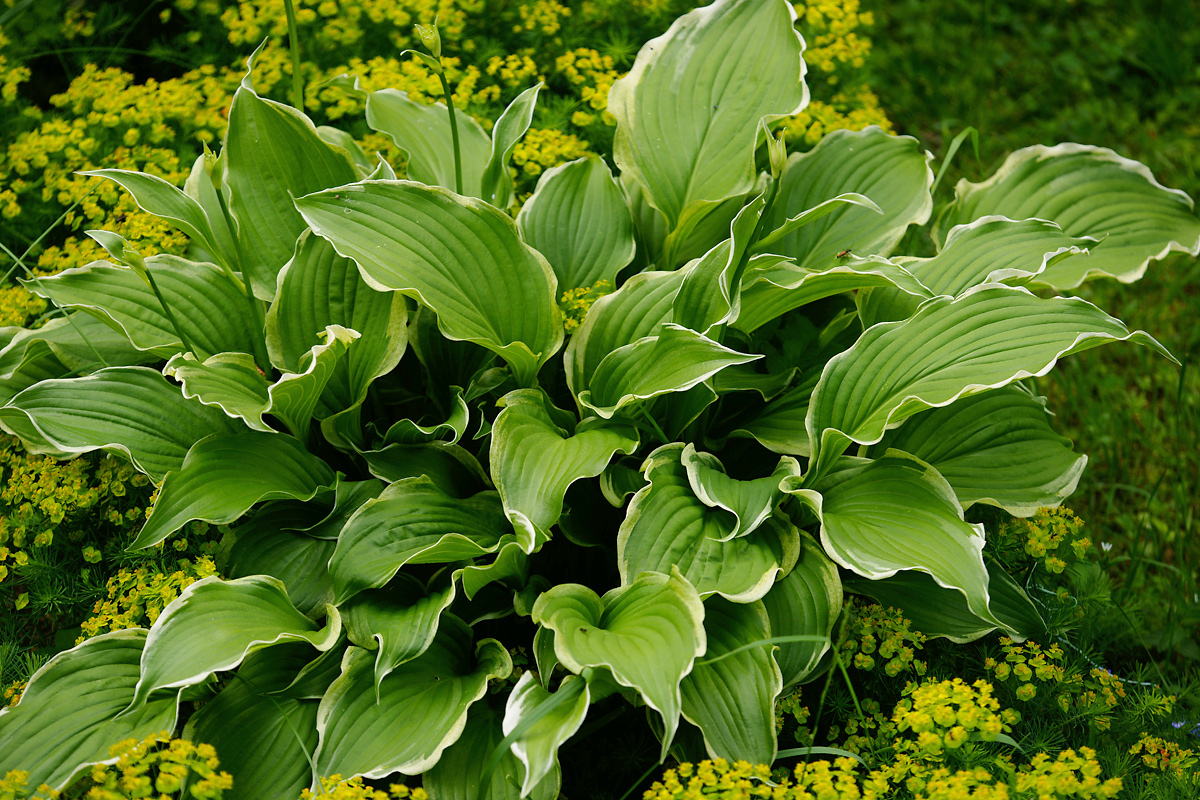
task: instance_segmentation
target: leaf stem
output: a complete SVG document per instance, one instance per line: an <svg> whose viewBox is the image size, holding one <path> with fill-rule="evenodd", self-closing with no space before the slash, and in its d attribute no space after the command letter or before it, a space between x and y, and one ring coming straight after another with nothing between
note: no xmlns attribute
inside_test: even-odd
<svg viewBox="0 0 1200 800"><path fill-rule="evenodd" d="M462 171L460 147L460 143L455 109L450 85L443 69L439 74L448 111L450 124L454 157L455 177L455 191L459 194L463 193L462 178Z"/></svg>
<svg viewBox="0 0 1200 800"><path fill-rule="evenodd" d="M158 287L155 278L147 265L145 272L147 280L166 316L171 323L176 334L180 339L182 345L198 359L201 357L199 352L187 337Z"/></svg>
<svg viewBox="0 0 1200 800"><path fill-rule="evenodd" d="M298 36L298 28L293 4L293 0L284 0L284 4L289 38L289 48L292 66L292 84L293 104L296 109L303 112L304 106L304 98L301 74L300 46Z"/></svg>

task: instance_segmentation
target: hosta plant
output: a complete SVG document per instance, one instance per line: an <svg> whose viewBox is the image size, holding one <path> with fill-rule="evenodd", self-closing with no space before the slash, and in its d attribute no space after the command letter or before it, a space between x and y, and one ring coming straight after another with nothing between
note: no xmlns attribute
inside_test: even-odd
<svg viewBox="0 0 1200 800"><path fill-rule="evenodd" d="M1045 404L1023 384L1069 354L1116 341L1165 348L1083 300L1057 295L1097 275L1129 281L1173 248L1200 252L1200 227L1187 197L1158 185L1145 168L1105 150L1071 144L1018 151L987 182L961 185L932 228L938 255L914 259L892 254L906 230L932 217L930 154L877 129L832 134L806 154L787 156L771 125L806 105L802 43L784 0L722 0L687 14L645 47L608 99L617 121L614 166L590 157L548 171L513 221L509 156L530 122L537 87L520 95L488 132L460 116L456 151L445 107L421 107L394 90L366 94L366 120L407 152L407 181L361 157L348 138L256 93L249 76L233 98L223 149L198 160L183 191L143 173L101 171L190 237L193 257L142 256L115 234L92 233L112 257L28 285L70 313L36 330L13 332L4 351L2 425L34 451L64 456L99 449L122 454L159 486L156 501L134 547L155 547L192 520L235 524L221 574L192 583L147 629L107 632L51 659L0 719L0 771L26 769L33 784L63 785L120 741L183 724L186 737L214 744L237 798L293 797L327 777L419 775L431 798L555 798L560 779L557 754L600 701L643 704L662 751L772 764L777 752L773 706L783 692L829 667L829 635L848 590L903 609L923 633L965 641L997 628L1017 638L1044 630L1037 609L1017 582L983 558L984 530L964 513L982 503L1022 516L1063 501L1086 463L1052 428ZM594 302L567 341L559 299L602 284L617 288ZM536 667L512 679L514 649L526 648Z"/></svg>

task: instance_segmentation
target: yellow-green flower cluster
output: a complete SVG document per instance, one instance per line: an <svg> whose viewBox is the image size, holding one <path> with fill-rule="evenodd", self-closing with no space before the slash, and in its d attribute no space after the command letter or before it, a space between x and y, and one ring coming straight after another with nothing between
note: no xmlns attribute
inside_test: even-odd
<svg viewBox="0 0 1200 800"><path fill-rule="evenodd" d="M1063 684L1067 679L1067 674L1062 664L1064 653L1057 644L1044 648L1032 640L1017 645L1009 637L1001 637L1000 645L1005 657L1001 662L989 656L985 662L985 670L993 673L998 681L1007 682L1011 676L1016 684L1015 695L1019 700L1028 701L1036 697L1038 684ZM1059 704L1065 708L1067 694L1063 694Z"/></svg>
<svg viewBox="0 0 1200 800"><path fill-rule="evenodd" d="M992 741L1002 733L1008 733L1020 717L1018 712L1002 708L994 696L991 684L981 679L968 686L961 678L938 681L929 679L918 685L908 684L903 691L903 697L894 710L892 719L901 734L912 733L896 739L898 751L937 756L945 750L958 749L974 736L985 741Z"/></svg>
<svg viewBox="0 0 1200 800"><path fill-rule="evenodd" d="M1139 755L1144 764L1151 769L1177 777L1184 777L1185 773L1191 772L1198 760L1192 750L1181 748L1178 744L1155 737L1143 732L1139 741L1132 746L1129 752L1133 755Z"/></svg>
<svg viewBox="0 0 1200 800"><path fill-rule="evenodd" d="M922 650L927 637L918 631L912 630L910 621L898 610L873 604L864 606L853 605L847 626L845 640L842 645L843 661L863 670L872 670L881 662L885 673L889 678L910 670L920 676L925 674L927 663L915 657L916 651Z"/></svg>
<svg viewBox="0 0 1200 800"><path fill-rule="evenodd" d="M562 163L588 155L589 143L571 134L553 129L543 129L531 128L525 136L514 148L512 156L513 162L518 171L532 177L539 175L545 170Z"/></svg>
<svg viewBox="0 0 1200 800"><path fill-rule="evenodd" d="M890 718L885 716L879 703L871 698L862 698L860 705L864 716L853 716L846 719L843 724L831 726L828 733L829 740L841 748L861 755L882 747L889 747L898 733L897 724Z"/></svg>
<svg viewBox="0 0 1200 800"><path fill-rule="evenodd" d="M579 87L581 100L595 111L604 111L607 107L607 96L612 84L622 75L615 68L613 59L591 48L576 48L558 57L555 62L555 71L560 75L572 86ZM580 110L576 115L583 114L575 124L585 126L593 121L593 116ZM605 114L601 116L606 124L615 125L615 118L610 114Z"/></svg>
<svg viewBox="0 0 1200 800"><path fill-rule="evenodd" d="M362 777L356 777L343 781L340 775L335 774L321 779L321 791L315 794L308 789L304 789L301 794L301 800L428 800L428 796L424 789L419 787L411 789L403 784L391 784L386 792L364 785Z"/></svg>
<svg viewBox="0 0 1200 800"><path fill-rule="evenodd" d="M15 705L20 700L28 681L18 680L5 687L3 694L3 699L4 705ZM0 795L0 800L2 800L3 795Z"/></svg>
<svg viewBox="0 0 1200 800"><path fill-rule="evenodd" d="M997 545L1000 549L1020 547L1025 555L1043 564L1049 572L1061 574L1069 564L1083 558L1092 548L1092 542L1082 533L1083 521L1067 508L1042 508L1032 517L1007 521L999 527Z"/></svg>
<svg viewBox="0 0 1200 800"><path fill-rule="evenodd" d="M16 97L19 86L30 79L31 72L28 67L10 64L8 60L3 54L10 44L9 40L5 35L2 28L0 28L0 108L4 108L12 103ZM0 204L4 201L4 193L0 191Z"/></svg>
<svg viewBox="0 0 1200 800"><path fill-rule="evenodd" d="M202 556L194 562L187 559L180 560L178 569L170 574L154 572L144 566L135 570L122 569L107 582L106 596L95 603L92 616L81 624L82 634L77 643L104 632L152 625L164 608L188 586L204 577L216 574L216 568L210 556Z"/></svg>
<svg viewBox="0 0 1200 800"><path fill-rule="evenodd" d="M562 18L571 16L571 9L555 0L527 0L518 5L518 14L521 22L513 28L514 32L531 31L538 30L546 36L553 36L562 28Z"/></svg>
<svg viewBox="0 0 1200 800"><path fill-rule="evenodd" d="M1015 788L1019 797L1035 797L1039 800L1052 800L1056 798L1078 798L1091 800L1116 797L1123 783L1119 777L1101 781L1101 768L1096 759L1095 751L1087 747L1080 747L1078 753L1073 750L1065 750L1052 759L1045 753L1037 753L1026 766L1015 774Z"/></svg>
<svg viewBox="0 0 1200 800"><path fill-rule="evenodd" d="M559 302L564 318L564 328L567 333L572 333L580 327L589 309L599 299L615 290L612 281L605 279L601 279L589 287L580 287L564 292Z"/></svg>
<svg viewBox="0 0 1200 800"><path fill-rule="evenodd" d="M61 528L66 538L59 543L80 546L84 559L95 563L101 553L93 545L81 546L86 531L84 516L119 529L139 523L144 517L143 497L135 489L147 487L148 480L126 463L110 455L98 460L81 458L65 461L27 453L15 437L0 434L0 470L3 480L0 490L0 582L4 581L12 570L19 571L28 564L34 550L52 547Z"/></svg>
<svg viewBox="0 0 1200 800"><path fill-rule="evenodd" d="M44 784L37 788L37 794L31 797L28 786L29 772L21 770L9 770L0 781L0 800L48 800L53 797L57 797L59 794Z"/></svg>

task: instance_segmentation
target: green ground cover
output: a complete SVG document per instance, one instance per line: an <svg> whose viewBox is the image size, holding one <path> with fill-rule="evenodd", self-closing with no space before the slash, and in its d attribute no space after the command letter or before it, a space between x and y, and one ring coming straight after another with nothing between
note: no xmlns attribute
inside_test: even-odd
<svg viewBox="0 0 1200 800"><path fill-rule="evenodd" d="M906 798L1110 797L1190 800L1200 791L1193 744L1200 736L1200 559L1194 546L1200 512L1200 308L1197 260L1176 255L1157 263L1133 286L1094 280L1073 291L1130 325L1153 333L1183 364L1178 367L1145 348L1121 344L1078 354L1028 386L1048 397L1055 428L1092 459L1065 511L1041 512L1024 521L977 505L967 515L989 533L985 555L1030 594L1046 628L1024 644L991 633L964 645L931 636L905 614L873 604L863 583L846 582L847 606L828 620L837 660L828 653L803 686L774 704L779 748L831 747L829 763L781 753L770 789L770 767L710 760L699 729L685 723L667 764L659 766L658 717L610 696L560 752L563 798L683 797ZM964 145L941 182L934 218L960 177L979 182L1022 146L1072 141L1105 146L1147 164L1162 183L1200 196L1200 10L1185 2L964 3L820 1L796 6L807 49L811 105L777 126L791 153L809 150L833 130L874 125L916 138L940 158L965 125L979 129L979 158ZM114 167L145 171L182 186L203 146L221 145L247 53L267 38L254 75L257 92L284 103L294 98L282 0L47 3L1 0L0 22L0 240L42 276L110 257L81 231L97 227L119 232L145 256L195 253L180 231L136 207L128 193L79 171ZM304 108L316 124L340 127L357 140L366 159L382 156L403 175L410 155L363 120L363 97L328 84L338 73L356 72L367 91L398 87L423 104L441 97L436 74L399 50L418 45L411 26L438 14L457 106L488 129L508 103L534 81L546 83L527 134L511 153L514 215L550 168L591 153L611 159L615 118L607 110L607 89L632 66L640 45L696 3L649 0L494 2L490 0L305 0L298 2ZM53 654L107 633L151 626L184 588L207 576L236 577L229 553L239 526L194 521L154 550L128 551L156 497L154 485L119 457L98 453L63 461L31 454L8 435L0 443L5 486L0 491L0 684L15 703L30 675ZM114 750L119 764L83 775L63 797L237 797L208 745L180 741L181 727ZM371 397L370 412L434 408L416 422L441 423L456 400L410 357L400 371L430 393L392 385ZM52 323L56 309L16 284L0 287L1 336L11 356L21 327ZM562 548L582 534L568 512L540 563L604 592L619 579ZM818 341L813 322L794 319L746 340L775 366L804 365L788 341ZM424 797L419 778L403 784L326 780L323 799ZM614 287L586 282L556 298L572 335L594 302ZM677 431L659 404L640 436L688 440L714 421L709 413ZM543 657L532 644L507 653L517 670L496 688L507 691ZM481 389L469 414L497 422L495 402L514 385ZM730 439L726 465L769 454L746 439ZM897 252L932 255L927 228L913 228ZM23 798L37 789L11 773L0 782L0 798ZM22 366L9 365L4 400L24 388ZM458 747L453 763L477 773L481 759ZM544 390L565 408L572 394L548 378ZM811 312L819 325L839 318L832 301ZM428 783L435 800L449 796L444 772ZM489 440L483 428L468 448L483 459ZM578 487L566 505L594 510ZM492 797L515 797L512 787L493 784ZM790 505L796 525L813 524ZM10 276L20 266L1 254ZM756 406L740 404L741 422Z"/></svg>

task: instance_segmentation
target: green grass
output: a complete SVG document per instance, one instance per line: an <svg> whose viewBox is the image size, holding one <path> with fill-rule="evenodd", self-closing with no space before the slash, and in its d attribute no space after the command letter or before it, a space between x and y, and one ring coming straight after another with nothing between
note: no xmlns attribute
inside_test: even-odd
<svg viewBox="0 0 1200 800"><path fill-rule="evenodd" d="M871 84L900 131L917 137L938 156L957 132L969 125L980 130L980 159L965 146L944 180L943 202L958 179L979 180L992 172L1009 152L1028 145L1075 141L1108 147L1147 164L1163 184L1200 196L1200 7L1188 0L1135 0L1117 5L1104 0L983 2L960 0L869 0L864 4L876 14ZM1200 664L1198 584L1200 517L1200 280L1200 263L1184 255L1153 264L1142 282L1128 287L1111 281L1082 286L1078 293L1132 326L1152 333L1183 362L1182 370L1140 347L1116 347L1091 351L1066 361L1037 385L1058 415L1057 427L1092 459L1070 506L1088 521L1093 540L1113 545L1105 560L1118 583L1113 595L1135 622L1092 633L1110 638L1099 646L1113 657L1144 658L1146 646L1181 686Z"/></svg>

